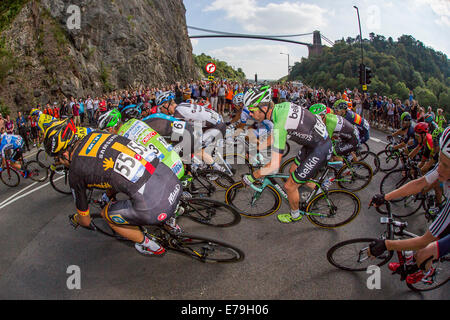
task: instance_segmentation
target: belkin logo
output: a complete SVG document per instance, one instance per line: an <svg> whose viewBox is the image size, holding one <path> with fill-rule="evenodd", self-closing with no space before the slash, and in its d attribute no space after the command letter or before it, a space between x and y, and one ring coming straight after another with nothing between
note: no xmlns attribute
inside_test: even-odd
<svg viewBox="0 0 450 320"><path fill-rule="evenodd" d="M320 160L320 159L316 157L312 157L305 165L303 171L298 175L302 178L306 178L306 175L310 173L318 163Z"/></svg>

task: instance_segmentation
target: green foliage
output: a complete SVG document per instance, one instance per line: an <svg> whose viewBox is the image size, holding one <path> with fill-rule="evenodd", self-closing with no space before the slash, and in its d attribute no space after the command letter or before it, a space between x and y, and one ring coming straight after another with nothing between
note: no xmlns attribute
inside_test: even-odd
<svg viewBox="0 0 450 320"><path fill-rule="evenodd" d="M22 7L30 0L1 0L0 3L0 32L7 28L12 22L17 15L21 11Z"/></svg>
<svg viewBox="0 0 450 320"><path fill-rule="evenodd" d="M100 79L103 84L104 90L105 92L109 92L113 90L113 87L111 83L110 82L111 71L109 67L104 65L102 61L101 63L100 70Z"/></svg>
<svg viewBox="0 0 450 320"><path fill-rule="evenodd" d="M409 90L413 90L415 99L423 106L444 107L450 108L448 99L450 92L450 65L447 56L441 52L437 52L431 48L425 47L423 43L408 35L403 35L395 41L391 38L387 39L383 36L370 33L370 39L363 40L364 62L372 71L372 79L368 92L399 98L404 101L409 95ZM319 87L328 88L334 91L341 91L347 88L351 89L355 87L360 88L359 81L359 68L361 53L359 38L354 39L348 36L347 40L338 40L332 48L324 46L322 55L302 59L301 63L295 63L288 80L300 80L304 83L313 87Z"/></svg>
<svg viewBox="0 0 450 320"><path fill-rule="evenodd" d="M210 74L206 72L205 68L207 64L211 62L216 65L216 70L213 75L216 79L221 78L233 80L245 80L246 76L240 67L236 70L235 70L225 62L211 57L203 53L200 55L194 55L194 61L197 67L201 70L202 74L206 79Z"/></svg>
<svg viewBox="0 0 450 320"><path fill-rule="evenodd" d="M0 99L0 114L2 114L5 118L8 115L10 115L10 110L8 106L4 105L2 101Z"/></svg>

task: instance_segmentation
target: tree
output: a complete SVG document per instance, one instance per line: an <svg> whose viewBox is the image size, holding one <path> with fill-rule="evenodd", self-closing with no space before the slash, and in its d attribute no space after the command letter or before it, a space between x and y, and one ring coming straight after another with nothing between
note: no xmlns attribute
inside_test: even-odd
<svg viewBox="0 0 450 320"><path fill-rule="evenodd" d="M437 99L436 97L431 90L422 87L418 87L414 89L415 99L418 100L419 104L426 107L431 106L433 106L432 107L437 105Z"/></svg>
<svg viewBox="0 0 450 320"><path fill-rule="evenodd" d="M450 91L448 88L447 90L440 93L439 98L439 107L445 110L446 112L450 112Z"/></svg>
<svg viewBox="0 0 450 320"><path fill-rule="evenodd" d="M409 96L409 91L410 91L406 86L404 82L400 82L395 83L393 87L392 88L392 92L396 94L402 101L407 99Z"/></svg>

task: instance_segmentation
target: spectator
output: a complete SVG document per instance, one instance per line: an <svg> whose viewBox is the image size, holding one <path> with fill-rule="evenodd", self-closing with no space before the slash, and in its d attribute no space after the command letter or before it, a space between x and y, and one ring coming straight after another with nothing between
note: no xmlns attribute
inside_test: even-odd
<svg viewBox="0 0 450 320"><path fill-rule="evenodd" d="M443 109L439 108L437 110L437 114L436 123L438 124L440 128L445 128L447 126L447 122L445 117L443 113Z"/></svg>
<svg viewBox="0 0 450 320"><path fill-rule="evenodd" d="M83 100L84 99L79 99L78 103L79 109L80 123L82 124L84 123L85 113L85 106Z"/></svg>
<svg viewBox="0 0 450 320"><path fill-rule="evenodd" d="M410 100L410 113L413 120L417 120L417 116L418 110L417 102L414 100L412 100L412 103Z"/></svg>
<svg viewBox="0 0 450 320"><path fill-rule="evenodd" d="M218 88L218 113L222 115L222 116L224 115L225 101L226 87L222 80Z"/></svg>
<svg viewBox="0 0 450 320"><path fill-rule="evenodd" d="M14 134L14 129L15 129L14 125L14 121L10 119L10 117L8 114L6 117L5 125L6 133L9 134Z"/></svg>
<svg viewBox="0 0 450 320"><path fill-rule="evenodd" d="M362 101L360 95L356 93L355 96L354 100L355 112L361 116L363 115L362 110L363 112L362 105Z"/></svg>
<svg viewBox="0 0 450 320"><path fill-rule="evenodd" d="M425 113L423 108L418 105L417 120L417 122L423 122L424 120Z"/></svg>
<svg viewBox="0 0 450 320"><path fill-rule="evenodd" d="M436 118L435 114L432 110L432 107L430 106L428 106L427 110L427 114L431 114L433 117L433 122Z"/></svg>
<svg viewBox="0 0 450 320"><path fill-rule="evenodd" d="M395 128L394 124L395 106L392 102L392 98L388 100L387 109L387 120L386 129L388 129L388 126L391 126L391 130Z"/></svg>
<svg viewBox="0 0 450 320"><path fill-rule="evenodd" d="M217 87L215 83L212 83L211 82L209 91L210 95L210 100L212 108L215 111L217 111L218 98L218 94Z"/></svg>
<svg viewBox="0 0 450 320"><path fill-rule="evenodd" d="M81 126L80 115L80 105L76 102L75 101L72 105L72 112L74 119L75 126Z"/></svg>
<svg viewBox="0 0 450 320"><path fill-rule="evenodd" d="M60 119L60 109L57 104L57 102L55 102L53 108L52 113L53 111L53 116L58 119ZM66 103L65 105L67 111L68 106L67 101L66 99ZM66 119L69 115L70 114L66 114Z"/></svg>
<svg viewBox="0 0 450 320"><path fill-rule="evenodd" d="M94 109L93 100L92 100L90 95L88 95L88 99L85 102L86 110L88 117L88 121L90 125L93 125L94 123Z"/></svg>
<svg viewBox="0 0 450 320"><path fill-rule="evenodd" d="M30 151L27 133L27 119L23 116L21 112L19 110L18 114L18 118L17 116L16 122L19 134L22 138L24 140L27 151Z"/></svg>
<svg viewBox="0 0 450 320"><path fill-rule="evenodd" d="M1 113L0 114L0 134L4 129L5 131L5 119L3 117Z"/></svg>

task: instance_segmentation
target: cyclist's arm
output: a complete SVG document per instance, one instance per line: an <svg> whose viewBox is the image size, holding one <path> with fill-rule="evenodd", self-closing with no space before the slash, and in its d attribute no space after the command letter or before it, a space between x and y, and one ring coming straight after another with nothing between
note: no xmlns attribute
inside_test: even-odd
<svg viewBox="0 0 450 320"><path fill-rule="evenodd" d="M77 213L77 221L80 225L85 226L89 226L91 221L89 208L88 201L86 193L86 188L83 186L79 184L75 185L77 186L71 188L75 200L75 204ZM70 182L70 178L69 176L69 180Z"/></svg>
<svg viewBox="0 0 450 320"><path fill-rule="evenodd" d="M389 201L397 199L411 195L417 194L430 185L424 176L412 181L393 191L385 195L385 200Z"/></svg>
<svg viewBox="0 0 450 320"><path fill-rule="evenodd" d="M257 179L273 173L277 171L278 170L280 166L283 153L279 153L274 151L272 151L271 161L265 166L259 170L253 173L253 177Z"/></svg>
<svg viewBox="0 0 450 320"><path fill-rule="evenodd" d="M429 244L434 241L438 239L432 235L430 231L427 231L424 235L414 238L402 240L386 240L385 243L387 250L399 251L402 250L409 250L416 251L425 248Z"/></svg>
<svg viewBox="0 0 450 320"><path fill-rule="evenodd" d="M414 159L420 150L421 150L422 146L422 145L419 144L416 148L411 151L408 156L409 156L410 159Z"/></svg>

